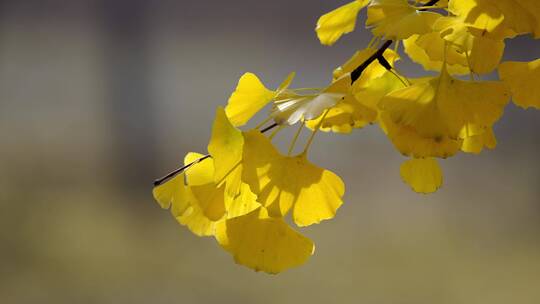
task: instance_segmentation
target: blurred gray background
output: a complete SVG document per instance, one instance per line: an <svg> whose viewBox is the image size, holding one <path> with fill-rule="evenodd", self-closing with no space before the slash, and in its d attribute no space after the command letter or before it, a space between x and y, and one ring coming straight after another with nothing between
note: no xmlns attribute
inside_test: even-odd
<svg viewBox="0 0 540 304"><path fill-rule="evenodd" d="M212 239L197 238L156 205L151 195L151 180L178 166L187 151L205 152L216 107L224 104L244 71L255 72L272 89L291 71L298 72L294 87L325 86L333 69L370 41L370 33L361 26L331 48L320 46L313 30L318 16L348 1L297 0L249 1L40 0L0 0L0 303L307 303L490 303L540 303L540 112L510 106L496 128L499 148L476 155L461 155L444 161L445 180L443 189L430 196L414 194L399 178L399 165L403 159L375 125L346 136L321 134L315 141L310 160L339 174L347 184L345 203L334 220L300 230L316 242L316 253L305 266L272 277L237 265ZM540 42L524 37L508 42L506 60L529 60L540 57ZM420 69L404 59L399 67L409 75L419 75Z"/></svg>

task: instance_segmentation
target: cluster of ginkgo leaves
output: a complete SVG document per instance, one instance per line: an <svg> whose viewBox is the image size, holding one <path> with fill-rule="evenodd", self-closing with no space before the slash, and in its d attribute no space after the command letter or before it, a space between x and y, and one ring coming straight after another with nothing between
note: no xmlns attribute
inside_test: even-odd
<svg viewBox="0 0 540 304"><path fill-rule="evenodd" d="M500 119L510 99L520 107L540 109L540 59L529 62L502 62L506 40L521 35L529 35L534 39L540 38L540 0L463 0L419 1L395 0L356 0L324 15L317 21L316 32L321 44L332 45L343 35L354 30L358 13L362 10L367 11L366 27L372 31L374 37L364 49L358 51L347 61L333 71L329 85L323 88L290 88L295 74L290 74L276 90L267 89L254 73L246 73L240 79L225 108L217 108L207 154L187 153L182 167L155 182L154 195L162 208L170 209L176 219L198 236L213 236L223 249L231 253L237 263L270 273L277 273L305 262L314 252L313 242L294 229L283 219L291 213L293 223L300 227L309 226L334 217L344 194L344 184L337 175L309 162L307 155L315 134L320 130L337 133L347 133L371 124L377 124L399 152L408 157L400 169L401 177L415 192L432 193L442 185L442 172L437 161L461 153L480 153L484 148L493 149L497 143L492 126ZM400 43L408 58L437 75L411 79L399 72L394 65L400 58ZM278 131L293 125L298 127L287 154L282 153L271 143ZM245 131L240 129L267 105L272 105L268 115L256 128ZM300 154L293 154L300 132L306 128L312 133ZM500 80L482 81L489 74L498 74Z"/></svg>

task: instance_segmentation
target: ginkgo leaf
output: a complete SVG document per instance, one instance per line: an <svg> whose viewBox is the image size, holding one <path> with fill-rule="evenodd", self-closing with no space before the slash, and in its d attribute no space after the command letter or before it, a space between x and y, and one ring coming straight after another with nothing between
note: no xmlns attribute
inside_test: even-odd
<svg viewBox="0 0 540 304"><path fill-rule="evenodd" d="M441 15L433 12L425 11L421 11L409 4L407 0L372 0L368 7L366 26L371 27L373 35L386 37L387 39L398 40L406 39L415 34L423 34L431 31L431 26Z"/></svg>
<svg viewBox="0 0 540 304"><path fill-rule="evenodd" d="M219 107L216 112L216 118L215 118L212 130L212 135L208 146L208 150L214 161L215 170L214 177L214 181L218 185L226 179L231 173L235 169L240 165L242 159L244 139L241 131L234 127L221 107ZM239 183L239 178L234 179L230 179L228 187L227 193L233 196L237 194Z"/></svg>
<svg viewBox="0 0 540 304"><path fill-rule="evenodd" d="M360 103L365 106L369 109L373 111L378 111L378 104L381 99L386 95L396 90L404 88L405 86L395 75L389 72L386 72L379 77L371 80L363 87L354 87L353 92L355 99Z"/></svg>
<svg viewBox="0 0 540 304"><path fill-rule="evenodd" d="M189 206L189 202L186 186L184 183L184 174L179 174L163 184L160 185L153 188L153 195L155 199L163 209L169 209L173 204L180 211L185 210Z"/></svg>
<svg viewBox="0 0 540 304"><path fill-rule="evenodd" d="M224 186L226 198L225 203L233 206L230 208L236 208L236 204L244 204L245 203L237 198L246 187L242 188L242 164L244 140L242 132L238 129L234 127L222 109L218 108L215 119L211 138L208 149L213 158L215 168L214 175L214 180L216 188ZM254 207L251 204L249 208L243 208L247 213ZM238 208L234 213L238 216ZM237 202L234 204L231 202Z"/></svg>
<svg viewBox="0 0 540 304"><path fill-rule="evenodd" d="M198 162L203 156L202 154L190 152L185 157L184 161L185 165L197 162L187 169L185 174L188 187L192 195L191 198L191 205L196 204L204 216L212 221L216 221L222 218L225 213L225 206L224 187L218 187L214 181L214 159L208 158Z"/></svg>
<svg viewBox="0 0 540 304"><path fill-rule="evenodd" d="M486 38L476 38L473 42L469 55L470 66L472 71L477 74L486 74L490 73L496 69L500 62L503 56L505 47L505 43L500 40L494 40Z"/></svg>
<svg viewBox="0 0 540 304"><path fill-rule="evenodd" d="M405 88L392 92L383 98L379 105L382 111L388 113L393 122L399 125L408 126L415 130L420 136L434 138L441 137L450 133L448 126L444 122L443 116L437 103L437 91L439 87L439 78L433 78L429 81L421 82ZM455 138L459 136L454 132L453 136L449 136Z"/></svg>
<svg viewBox="0 0 540 304"><path fill-rule="evenodd" d="M329 110L327 114L322 115L315 119L305 122L305 125L312 130L320 125L320 130L328 132L329 131L337 133L350 133L353 128L361 128L370 123L374 122L377 117L377 111L369 108L355 99L352 95L347 95L343 100ZM324 120L321 124L321 122L324 116Z"/></svg>
<svg viewBox="0 0 540 304"><path fill-rule="evenodd" d="M503 24L505 17L502 13L493 3L495 1L490 1L476 0L472 1L468 0L452 0L449 4L449 10L467 25L475 28L482 29L484 36L488 34L500 39L505 36L503 26Z"/></svg>
<svg viewBox="0 0 540 304"><path fill-rule="evenodd" d="M317 118L326 110L334 106L350 92L351 84L351 79L349 73L334 81L326 88L320 92L306 95L291 93L281 99L276 100L271 115L278 124L292 125L302 120L310 121Z"/></svg>
<svg viewBox="0 0 540 304"><path fill-rule="evenodd" d="M442 38L468 57L467 64L474 73L479 74L486 74L492 72L499 64L504 52L505 46L503 39L493 39L488 37L472 35L471 31L471 27L466 24L463 20L457 17L441 17L434 23L433 28L440 33ZM429 44L428 40L425 44Z"/></svg>
<svg viewBox="0 0 540 304"><path fill-rule="evenodd" d="M393 122L388 113L383 111L379 113L379 125L394 145L396 149L406 156L411 156L416 158L433 157L446 158L452 156L458 152L462 144L462 139L453 139L446 135L442 135L437 137L428 137L422 136L413 128L409 126L397 124Z"/></svg>
<svg viewBox="0 0 540 304"><path fill-rule="evenodd" d="M208 220L215 222L225 217L230 218L241 216L254 210L261 206L257 201L257 196L251 192L250 187L241 181L241 167L234 169L232 173L226 176L226 181L229 182L233 179L233 183L239 183L237 192L233 195L227 195L225 192L226 187L223 183L219 185L214 182L214 158L207 158L189 168L186 172L188 188L191 194L191 205L195 206L198 213L206 218L201 220L205 222ZM188 153L185 159L185 163L188 164L199 159L204 155L196 153Z"/></svg>
<svg viewBox="0 0 540 304"><path fill-rule="evenodd" d="M251 190L248 184L244 183L241 183L240 188L240 193L235 197L226 196L225 203L227 214L228 219L236 217L242 216L260 207L261 205L257 200L257 196Z"/></svg>
<svg viewBox="0 0 540 304"><path fill-rule="evenodd" d="M269 217L264 208L260 208L246 215L232 219L227 220L219 223L216 230L216 238L218 242L224 249L232 254L236 263L243 265L255 270L275 274L290 268L304 264L314 251L314 246L312 241L289 227L282 218L275 218Z"/></svg>
<svg viewBox="0 0 540 304"><path fill-rule="evenodd" d="M497 143L496 138L492 129L490 127L484 132L480 134L471 136L464 138L461 149L464 152L468 153L479 154L484 148L493 149L495 148Z"/></svg>
<svg viewBox="0 0 540 304"><path fill-rule="evenodd" d="M357 16L360 10L368 4L371 0L357 0L340 7L320 17L318 21L317 20L316 33L322 45L332 45L344 34L352 32L355 28Z"/></svg>
<svg viewBox="0 0 540 304"><path fill-rule="evenodd" d="M275 106L272 115L275 122L281 125L292 125L302 120L312 120L319 116L327 109L332 107L337 104L340 100L344 98L345 94L333 93L324 93L310 95L298 95L293 98L279 101Z"/></svg>
<svg viewBox="0 0 540 304"><path fill-rule="evenodd" d="M231 122L234 126L241 126L247 123L251 118L274 98L275 94L276 93L266 88L255 74L251 73L245 73L239 80L237 87L230 97L227 105L225 109L226 115L230 118Z"/></svg>
<svg viewBox="0 0 540 304"><path fill-rule="evenodd" d="M400 173L403 180L406 183L416 192L426 194L435 192L441 187L443 180L442 171L437 161L433 158L412 158L403 163L400 168Z"/></svg>
<svg viewBox="0 0 540 304"><path fill-rule="evenodd" d="M195 204L191 204L184 212L180 212L174 208L170 209L173 215L179 223L187 227L193 233L198 236L213 236L214 234L216 225L218 222L211 220L205 216L201 208Z"/></svg>
<svg viewBox="0 0 540 304"><path fill-rule="evenodd" d="M432 155L426 154L427 150L420 151L420 147L431 150L430 152L454 152L458 151L454 149L447 151L441 150L431 144L450 143L471 136L480 134L490 127L501 117L504 108L508 101L509 95L505 86L502 82L490 81L477 82L460 80L452 77L443 69L439 77L425 79L406 88L392 92L384 97L379 104L386 120L382 122L394 144L400 144L400 151L405 154L410 153L417 157L436 156L440 157L449 156L436 154ZM433 142L425 146L404 146L403 138L432 140ZM456 148L455 144L447 147ZM410 147L414 151L408 151Z"/></svg>
<svg viewBox="0 0 540 304"><path fill-rule="evenodd" d="M334 217L337 210L341 205L344 192L344 185L341 179L333 173L318 167L310 163L304 154L293 157L284 156L279 153L268 139L256 130L245 133L244 165L243 180L250 185L251 189L258 197L258 201L267 208L271 216L280 217L285 216L292 207L293 211L293 220L299 226L307 226Z"/></svg>
<svg viewBox="0 0 540 304"><path fill-rule="evenodd" d="M421 65L426 70L437 71L441 71L444 64L443 55L438 52L444 53L444 41L438 32L432 32L420 36L418 35L414 35L404 40L403 41L405 52L411 60ZM446 68L451 75L461 75L469 73L469 69L467 65L467 61L465 55L457 53L453 47L448 47L447 51L449 51L447 57L448 59ZM425 38L418 43L420 38ZM463 60L457 60L460 56Z"/></svg>
<svg viewBox="0 0 540 304"><path fill-rule="evenodd" d="M451 138L463 138L461 132L470 124L484 128L491 127L501 116L509 98L509 94L504 84L496 81L465 81L451 77L444 69L439 77L432 78L427 81L421 82L400 90L395 91L385 96L381 102L382 109L388 112L395 123L409 126L415 129L420 135L428 137L435 137L447 135Z"/></svg>
<svg viewBox="0 0 540 304"><path fill-rule="evenodd" d="M540 1L536 0L515 0L524 8L525 12L529 13L531 16L530 26L532 27L532 32L535 39L536 39L540 38Z"/></svg>
<svg viewBox="0 0 540 304"><path fill-rule="evenodd" d="M499 77L509 86L512 93L512 99L515 104L523 108L533 107L540 110L540 59L529 62L503 62L499 68Z"/></svg>
<svg viewBox="0 0 540 304"><path fill-rule="evenodd" d="M212 221L216 221L222 218L226 214L225 201L224 186L218 188L213 182L204 185L190 186L192 192L197 204L202 211L205 217Z"/></svg>
<svg viewBox="0 0 540 304"><path fill-rule="evenodd" d="M426 137L422 136L413 128L409 126L397 124L393 122L388 112L379 110L378 124L394 145L396 149L406 156L411 156L416 158L435 157L446 158L451 156L459 151L461 144L461 139L453 139L446 135L431 137ZM409 79L412 84L421 84L430 81L430 77ZM377 102L378 109L382 108L381 102L388 93ZM391 92L397 91L404 88L392 90Z"/></svg>
<svg viewBox="0 0 540 304"><path fill-rule="evenodd" d="M492 127L494 123L498 121L502 115L505 107L509 101L510 93L504 83L497 81L465 81L454 78L444 71L439 79L436 99L437 105L440 109L443 118L448 128L450 137L454 138L456 134L459 138L463 138L479 134ZM471 126L482 131L471 133Z"/></svg>
<svg viewBox="0 0 540 304"><path fill-rule="evenodd" d="M492 38L502 39L507 37L511 37L516 34L534 33L537 38L540 33L539 28L540 5L537 0L476 0L472 1L468 0L454 0L449 2L449 10L454 14L462 18L469 24L482 30L476 32L476 35L489 36Z"/></svg>
<svg viewBox="0 0 540 304"><path fill-rule="evenodd" d="M243 215L255 209L260 205L256 200L256 195L251 192L249 187L242 182L244 136L241 131L234 127L222 109L218 108L211 138L208 149L212 157L213 166L211 170L214 172L213 184L206 187L193 187L192 191L199 200L206 202L201 204L201 208L210 219L216 220L225 214L230 218ZM206 174L210 171L208 168Z"/></svg>
<svg viewBox="0 0 540 304"><path fill-rule="evenodd" d="M191 166L185 171L186 175L182 174L178 175L161 186L154 189L154 194L160 192L161 199L169 197L171 213L179 223L186 226L195 234L199 236L208 236L213 235L215 226L215 221L210 220L205 214L200 202L194 195L191 186L185 184L184 179L191 181L198 187L209 183L213 184L213 164L212 159L208 159L196 163ZM185 165L190 164L199 159L204 155L197 153L188 153L184 159Z"/></svg>

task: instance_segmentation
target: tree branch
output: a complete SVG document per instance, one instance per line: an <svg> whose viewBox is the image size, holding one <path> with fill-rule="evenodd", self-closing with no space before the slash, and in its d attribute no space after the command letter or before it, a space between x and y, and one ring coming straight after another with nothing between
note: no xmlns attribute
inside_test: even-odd
<svg viewBox="0 0 540 304"><path fill-rule="evenodd" d="M393 40L386 40L383 44L375 53L351 72L351 83L353 83L360 77L363 72L372 62L376 60L384 67L389 70L392 68L388 62L383 55L385 51L393 42ZM154 181L153 183L154 187L158 186L163 184L174 177L193 165L206 159L212 156L208 154L191 163L177 169ZM264 133L276 127L279 124L275 123L261 130L261 133ZM440 0L432 0L428 2L423 6L431 6L436 4ZM427 9L420 9L421 11L425 11Z"/></svg>
<svg viewBox="0 0 540 304"><path fill-rule="evenodd" d="M428 2L423 6L432 6L436 4L436 3L440 1L438 0L432 0ZM425 9L420 10L423 11L425 11Z"/></svg>
<svg viewBox="0 0 540 304"><path fill-rule="evenodd" d="M387 40L378 50L365 61L355 69L351 72L351 83L353 83L360 77L362 73L371 63L377 59L379 59L379 61L384 60L385 63L386 61L383 56L384 51L394 42L391 40ZM389 67L384 66L387 68Z"/></svg>

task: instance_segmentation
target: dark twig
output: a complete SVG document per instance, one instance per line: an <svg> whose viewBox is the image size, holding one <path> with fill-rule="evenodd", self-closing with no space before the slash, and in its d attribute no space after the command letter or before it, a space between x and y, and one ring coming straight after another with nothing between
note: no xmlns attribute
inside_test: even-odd
<svg viewBox="0 0 540 304"><path fill-rule="evenodd" d="M384 51L394 42L391 40L387 40L377 51L355 69L351 72L351 82L354 83L361 75L364 70L374 61L378 59L379 59L379 62L384 61L382 62L387 62L386 61L383 56Z"/></svg>
<svg viewBox="0 0 540 304"><path fill-rule="evenodd" d="M260 131L261 133L265 133L270 130L274 128L278 125L277 123L273 123L273 124L265 128Z"/></svg>
<svg viewBox="0 0 540 304"><path fill-rule="evenodd" d="M438 0L432 0L428 2L423 6L432 6L436 4L436 3L440 1ZM428 9L421 9L421 11L425 11Z"/></svg>

